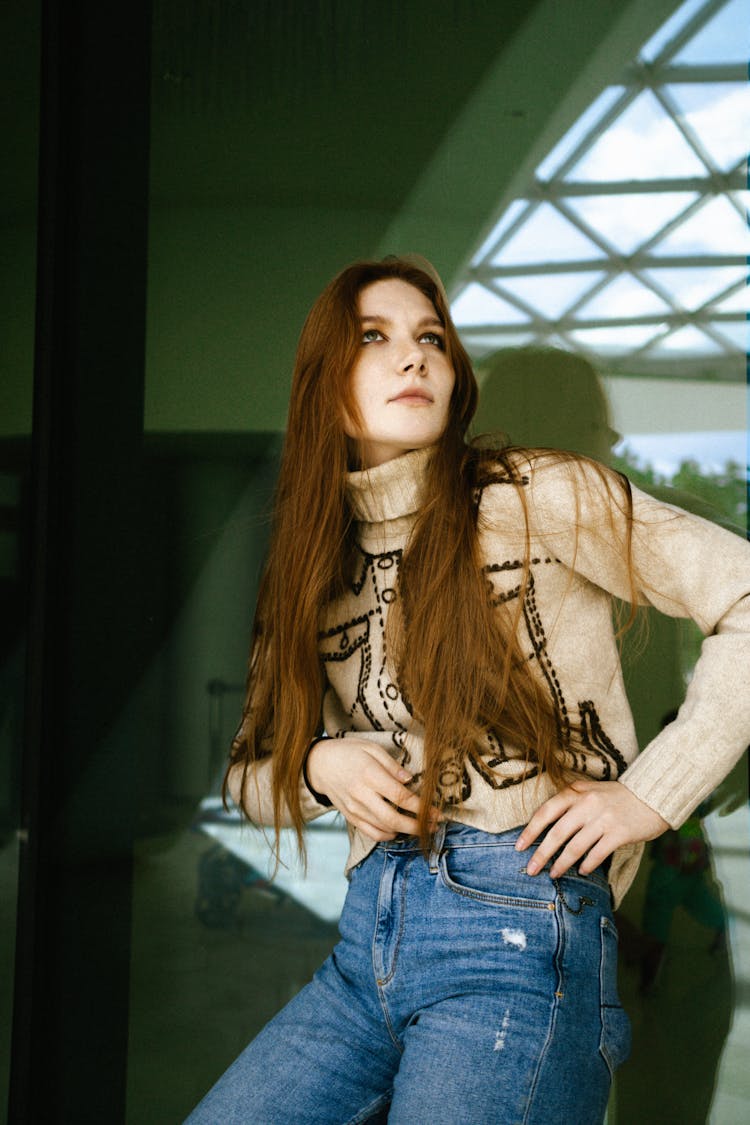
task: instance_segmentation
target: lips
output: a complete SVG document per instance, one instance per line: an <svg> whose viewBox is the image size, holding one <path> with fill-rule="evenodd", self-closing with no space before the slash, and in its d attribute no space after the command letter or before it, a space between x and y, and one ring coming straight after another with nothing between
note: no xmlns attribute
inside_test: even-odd
<svg viewBox="0 0 750 1125"><path fill-rule="evenodd" d="M389 400L392 402L409 402L430 404L434 401L431 395L427 392L418 388L409 388L404 390Z"/></svg>

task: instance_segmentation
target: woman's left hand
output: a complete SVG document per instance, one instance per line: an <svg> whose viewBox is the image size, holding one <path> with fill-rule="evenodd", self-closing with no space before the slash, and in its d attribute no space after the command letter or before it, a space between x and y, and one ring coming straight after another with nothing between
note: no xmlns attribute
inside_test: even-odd
<svg viewBox="0 0 750 1125"><path fill-rule="evenodd" d="M669 828L668 823L620 782L577 780L541 805L522 832L516 845L517 850L522 851L529 847L544 829L549 828L546 836L534 852L525 869L534 876L559 852L549 874L554 878L561 876L576 862L581 874L589 874L620 846L654 839Z"/></svg>

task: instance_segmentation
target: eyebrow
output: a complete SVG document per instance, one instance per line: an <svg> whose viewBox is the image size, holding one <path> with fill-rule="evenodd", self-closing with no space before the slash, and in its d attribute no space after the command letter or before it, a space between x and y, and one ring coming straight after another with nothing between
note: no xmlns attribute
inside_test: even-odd
<svg viewBox="0 0 750 1125"><path fill-rule="evenodd" d="M359 316L360 322L373 322L381 324L388 325L392 323L390 319L381 315L373 313L374 314L364 314ZM420 319L417 323L416 328L422 328L428 326L437 326L444 330L444 323L436 316L428 316Z"/></svg>

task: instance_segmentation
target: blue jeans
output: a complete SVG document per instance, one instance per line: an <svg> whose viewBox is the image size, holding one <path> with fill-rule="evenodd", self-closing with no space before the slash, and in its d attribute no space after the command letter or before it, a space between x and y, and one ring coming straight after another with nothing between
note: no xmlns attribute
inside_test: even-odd
<svg viewBox="0 0 750 1125"><path fill-rule="evenodd" d="M513 848L520 829L494 835L453 823L440 828L428 861L412 837L380 845L353 871L340 925L341 940L314 978L259 1034L189 1116L189 1125L351 1125L368 1122L395 1125L594 1125L604 1118L612 1074L629 1050L629 1020L619 1003L616 984L616 930L612 919L609 886L601 870L585 877L573 872L553 881L545 871L532 878L525 873L525 856Z"/></svg>

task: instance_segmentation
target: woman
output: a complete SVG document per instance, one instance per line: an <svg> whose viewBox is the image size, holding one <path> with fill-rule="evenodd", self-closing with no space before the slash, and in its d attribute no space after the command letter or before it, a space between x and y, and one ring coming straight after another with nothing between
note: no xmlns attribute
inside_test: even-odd
<svg viewBox="0 0 750 1125"><path fill-rule="evenodd" d="M750 736L750 701L745 683L750 649L750 549L741 539L632 490L625 480L584 458L549 451L481 450L464 442L478 396L470 363L455 331L440 281L408 259L353 264L330 283L308 314L298 349L271 550L259 599L245 711L227 774L227 790L253 821L297 828L334 805L346 818L351 841L341 942L310 984L264 1029L196 1109L190 1122L314 1123L422 1123L599 1122L604 1115L612 1071L627 1053L629 1029L616 993L616 935L610 910L633 879L643 842L680 823L738 759ZM638 756L612 625L611 597L694 617L709 634L680 715Z"/></svg>

